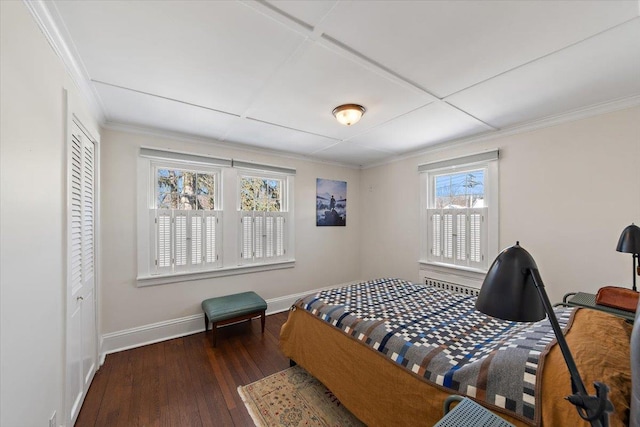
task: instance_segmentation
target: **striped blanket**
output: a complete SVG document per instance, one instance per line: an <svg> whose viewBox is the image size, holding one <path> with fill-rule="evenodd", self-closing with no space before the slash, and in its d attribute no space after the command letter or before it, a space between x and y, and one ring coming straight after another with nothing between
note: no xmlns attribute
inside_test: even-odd
<svg viewBox="0 0 640 427"><path fill-rule="evenodd" d="M422 378L445 388L508 411L525 422L536 424L540 415L535 412L538 394L536 385L545 351L555 337L548 320L532 323L519 323L492 318L475 310L475 296L454 294L428 286L414 284L400 279L380 279L327 290L300 299L296 305L334 326ZM573 309L561 308L556 311L560 325L567 329Z"/></svg>

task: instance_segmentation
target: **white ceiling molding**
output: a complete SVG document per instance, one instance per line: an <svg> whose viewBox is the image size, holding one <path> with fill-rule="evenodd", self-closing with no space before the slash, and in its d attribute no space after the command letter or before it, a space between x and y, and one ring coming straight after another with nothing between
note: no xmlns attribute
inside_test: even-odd
<svg viewBox="0 0 640 427"><path fill-rule="evenodd" d="M241 117L240 115L230 112L220 110L201 105L196 104L181 100L167 97L126 87L97 80L92 79L91 82L101 85L109 86L115 88L121 89L126 91L135 92L135 93L153 97L183 104L190 106L207 110L235 117Z"/></svg>
<svg viewBox="0 0 640 427"><path fill-rule="evenodd" d="M282 158L297 160L318 164L342 167L353 169L362 169L361 166L341 162L324 160L302 155L298 155L283 151L279 151L271 149L262 149L254 146L241 144L236 142L230 143L190 134L170 131L122 123L106 122L103 126L105 129L119 132L123 132L167 139L179 142L185 142L197 145L201 145L203 149L217 148L231 150L268 156L276 156Z"/></svg>
<svg viewBox="0 0 640 427"><path fill-rule="evenodd" d="M358 52L337 40L325 34L317 42L338 54L362 66L379 75L418 93L427 95L433 102L441 99L417 83L406 78L368 57Z"/></svg>
<svg viewBox="0 0 640 427"><path fill-rule="evenodd" d="M310 25L301 20L298 19L271 5L265 1L253 1L241 0L241 3L248 7L281 24L289 29L298 33L306 37L310 37L313 32L314 28Z"/></svg>
<svg viewBox="0 0 640 427"><path fill-rule="evenodd" d="M342 140L330 137L331 136L324 135L295 128L282 125L275 123L265 121L255 118L250 117L246 117L247 120L250 120L268 125L277 127L294 131L310 135L319 136L325 138L331 139L337 142L342 141Z"/></svg>
<svg viewBox="0 0 640 427"><path fill-rule="evenodd" d="M400 161L475 143L494 140L502 137L524 133L621 110L640 106L640 94L567 113L493 132L459 139L435 145L429 148L402 155L396 155L390 159L363 166L355 166L351 164L333 161L323 161L306 156L296 155L290 153L261 149L251 146L214 140L194 135L120 123L106 122L103 127L110 130L125 132L169 139L177 141L199 144L208 147L215 147L265 155L276 155L280 157L308 161L313 163L344 167L352 169L368 169Z"/></svg>
<svg viewBox="0 0 640 427"><path fill-rule="evenodd" d="M449 150L454 148L481 142L485 141L489 141L508 136L520 134L567 123L613 112L640 106L640 95L632 96L584 108L558 115L522 124L516 125L496 131L449 141L432 146L428 148L397 156L395 158L362 167L362 169L367 169L408 159L423 156L427 154Z"/></svg>
<svg viewBox="0 0 640 427"><path fill-rule="evenodd" d="M576 46L588 40L596 37L635 20L639 18L635 17L628 20L603 30L586 38L561 47L553 51L532 59L526 62L519 64L516 66L505 70L487 79L476 82L469 86L459 89L454 92L448 94L441 99L445 100L450 99L455 95L482 84L490 80L498 78L503 75L524 67L566 50ZM640 5L640 0L638 0L638 1Z"/></svg>
<svg viewBox="0 0 640 427"><path fill-rule="evenodd" d="M56 54L62 61L68 73L87 103L92 114L99 124L104 124L106 120L104 106L100 103L99 98L90 84L88 76L83 66L79 61L77 53L73 54L68 45L62 36L59 23L61 21L56 21L49 11L44 0L23 0L25 5L32 15L52 48Z"/></svg>

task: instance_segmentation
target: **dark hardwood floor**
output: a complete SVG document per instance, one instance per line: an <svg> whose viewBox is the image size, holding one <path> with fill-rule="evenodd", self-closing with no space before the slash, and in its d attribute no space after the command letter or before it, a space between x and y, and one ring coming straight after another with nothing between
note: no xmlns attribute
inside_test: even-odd
<svg viewBox="0 0 640 427"><path fill-rule="evenodd" d="M84 426L253 426L252 421L237 392L237 388L289 367L289 360L283 356L278 347L280 327L286 320L288 312L267 316L264 336L260 331L260 319L223 327L218 330L217 349L212 347L210 331L184 337L108 355L103 365L96 374L75 425Z"/></svg>

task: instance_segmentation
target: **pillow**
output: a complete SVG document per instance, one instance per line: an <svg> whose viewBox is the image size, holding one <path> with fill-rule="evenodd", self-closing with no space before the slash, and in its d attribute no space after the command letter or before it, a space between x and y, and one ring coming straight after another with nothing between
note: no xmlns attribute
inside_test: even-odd
<svg viewBox="0 0 640 427"><path fill-rule="evenodd" d="M639 297L640 293L626 288L611 286L606 286L599 289L595 299L596 304L603 305L631 312L635 312L638 305Z"/></svg>

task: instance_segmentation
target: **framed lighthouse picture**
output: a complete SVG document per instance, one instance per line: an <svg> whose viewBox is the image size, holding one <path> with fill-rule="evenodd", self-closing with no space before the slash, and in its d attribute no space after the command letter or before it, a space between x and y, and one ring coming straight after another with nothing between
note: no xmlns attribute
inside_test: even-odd
<svg viewBox="0 0 640 427"><path fill-rule="evenodd" d="M347 182L317 178L316 201L316 226L346 226L347 206Z"/></svg>

